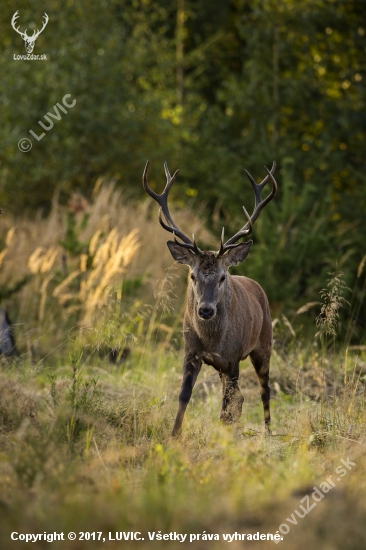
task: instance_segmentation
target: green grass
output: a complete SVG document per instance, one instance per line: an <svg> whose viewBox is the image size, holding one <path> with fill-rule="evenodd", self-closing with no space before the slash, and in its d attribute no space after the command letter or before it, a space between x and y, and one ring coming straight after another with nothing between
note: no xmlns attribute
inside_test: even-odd
<svg viewBox="0 0 366 550"><path fill-rule="evenodd" d="M284 357L275 352L272 362L272 400L273 436L265 437L259 391L252 367L247 361L242 364L241 383L245 399L242 418L236 426L224 426L218 421L221 397L219 378L211 367L205 367L200 375L185 418L183 435L178 441L169 438L176 409L181 376L182 354L149 344L146 348L134 348L127 362L119 366L113 365L69 341L65 346L71 355L65 360L63 347L43 361L32 366L26 359L1 365L0 380L0 529L3 548L43 548L50 544L44 541L32 543L10 541L10 533L77 532L91 532L142 531L145 542L52 542L52 548L113 548L129 546L170 548L178 542L149 542L147 531L189 533L274 533L300 505L300 500L333 473L341 461L350 457L356 464L304 519L299 519L280 543L284 549L321 548L365 548L365 427L364 386L355 368L357 359L343 353L323 358L315 349L295 349ZM218 548L229 543L221 541L194 542L189 546ZM254 542L258 548L274 547L274 541ZM250 542L233 541L230 547L239 547Z"/></svg>
<svg viewBox="0 0 366 550"><path fill-rule="evenodd" d="M169 438L176 412L183 360L182 322L187 274L173 265L168 250L163 246L160 226L146 207L124 205L113 185L100 185L86 211L72 214L55 201L49 217L17 220L5 216L1 226L0 289L7 300L15 327L17 346L22 355L18 360L0 361L0 549L49 548L50 542L10 541L10 533L101 532L142 531L146 540L138 542L65 541L51 542L54 549L142 547L169 548L181 542L149 542L147 532L194 534L275 533L284 523L291 528L280 544L285 549L366 549L365 500L365 394L366 371L363 341L353 329L364 295L358 288L365 261L361 261L351 299L337 269L318 301L307 302L295 312L276 304L277 316L273 320L275 343L271 364L273 435L264 436L263 414L257 379L249 361L242 363L240 383L245 399L241 420L234 426L220 425L221 391L219 377L211 367L202 368L187 411L180 440ZM302 520L294 513L313 491L330 476L347 457L357 463ZM203 242L213 242L211 235L203 233L202 222L186 209L176 213L178 223L200 233ZM193 548L221 548L230 543L221 541L187 543ZM266 265L265 289L277 282ZM347 326L338 312L350 300ZM274 547L274 542L252 541L259 548ZM113 365L107 358L112 348L119 356ZM316 306L318 311L318 338L314 341ZM131 350L125 362L119 363L124 348ZM230 547L242 547L250 541L232 541ZM67 227L72 238L65 244ZM135 228L142 228L135 243Z"/></svg>

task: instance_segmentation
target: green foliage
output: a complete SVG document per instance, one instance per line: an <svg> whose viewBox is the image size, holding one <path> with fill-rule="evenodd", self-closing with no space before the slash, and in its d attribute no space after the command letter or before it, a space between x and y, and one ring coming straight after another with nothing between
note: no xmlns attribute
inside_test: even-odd
<svg viewBox="0 0 366 550"><path fill-rule="evenodd" d="M98 387L98 379L94 377L90 377L87 381L83 381L80 372L80 364L83 354L83 350L81 350L78 355L71 358L72 369L71 378L71 382L67 397L74 412L88 412L95 408L95 402L100 394Z"/></svg>
<svg viewBox="0 0 366 550"><path fill-rule="evenodd" d="M77 222L74 213L69 211L66 216L67 229L66 232L65 240L60 243L66 251L73 255L79 255L86 252L88 248L88 243L80 242L78 235L80 231L86 227L88 218L88 214L85 214L79 226L77 226Z"/></svg>
<svg viewBox="0 0 366 550"><path fill-rule="evenodd" d="M89 195L98 176L113 176L123 188L125 197L144 197L140 179L145 160L151 158L151 184L156 190L163 187L162 163L165 159L182 170L171 196L182 209L197 198L206 205L201 210L219 238L220 226L225 225L227 234L243 224L239 204L251 205L252 197L243 175L244 166L257 178L265 176L261 167L276 158L279 193L254 228L255 248L243 271L262 282L275 309L294 308L315 298L326 282L327 273L338 265L344 272L347 285L353 287L364 248L362 225L366 208L364 143L366 134L364 57L366 44L362 2L313 0L241 0L209 1L115 0L101 3L91 0L61 4L55 0L48 0L41 9L22 0L17 3L20 27L36 28L45 10L51 20L36 42L35 53L47 53L47 61L15 61L12 56L25 53L22 39L9 25L15 9L11 0L3 0L0 18L2 45L0 94L2 101L0 132L3 147L0 159L0 204L16 212L38 208L48 209L57 184L63 197L76 188ZM34 139L30 153L19 152L17 144L31 129L40 134L39 122L68 93L77 102L39 142ZM359 287L360 301L350 334L355 339L364 339L363 275ZM82 247L70 217L65 249L78 254Z"/></svg>

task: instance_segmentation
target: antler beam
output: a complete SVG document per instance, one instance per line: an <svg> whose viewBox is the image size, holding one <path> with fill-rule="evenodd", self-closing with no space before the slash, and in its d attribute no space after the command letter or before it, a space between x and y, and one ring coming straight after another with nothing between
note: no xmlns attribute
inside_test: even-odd
<svg viewBox="0 0 366 550"><path fill-rule="evenodd" d="M40 36L39 35L44 29L47 26L49 19L48 15L45 12L43 16L44 17L44 21L41 30L38 30L37 28L36 37Z"/></svg>
<svg viewBox="0 0 366 550"><path fill-rule="evenodd" d="M19 10L17 10L14 14L11 21L11 24L14 30L19 33L22 37L25 36L25 33L24 33L19 30L20 29L19 25L18 27L15 26L19 17Z"/></svg>
<svg viewBox="0 0 366 550"><path fill-rule="evenodd" d="M222 232L220 249L217 253L218 257L223 255L229 249L238 246L237 241L251 233L253 224L257 219L261 211L267 203L268 204L273 198L277 191L277 184L273 176L276 168L276 162L274 161L270 172L266 166L267 175L260 184L257 184L254 179L247 170L244 170L252 186L255 197L255 206L252 215L250 216L243 205L243 210L248 222L232 237L224 244L223 241L224 231ZM264 187L269 180L272 182L272 188L270 193L263 201L261 195Z"/></svg>
<svg viewBox="0 0 366 550"><path fill-rule="evenodd" d="M194 254L199 256L203 254L196 244L194 234L193 236L193 240L191 240L180 230L171 217L168 206L168 197L170 190L178 172L176 169L172 177L169 171L167 163L165 161L164 166L167 182L163 193L159 195L151 189L148 183L147 176L149 161L147 161L145 167L142 180L144 189L160 206L159 215L159 221L162 227L169 232L173 233L175 242L179 245L190 250ZM177 241L176 237L178 237L182 242ZM166 223L162 220L164 215Z"/></svg>

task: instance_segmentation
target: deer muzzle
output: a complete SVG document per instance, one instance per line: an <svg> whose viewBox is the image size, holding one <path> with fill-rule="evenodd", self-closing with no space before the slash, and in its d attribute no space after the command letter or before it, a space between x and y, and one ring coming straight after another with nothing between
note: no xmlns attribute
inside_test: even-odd
<svg viewBox="0 0 366 550"><path fill-rule="evenodd" d="M199 305L198 310L198 316L203 320L209 320L216 316L216 307L209 303L203 303Z"/></svg>

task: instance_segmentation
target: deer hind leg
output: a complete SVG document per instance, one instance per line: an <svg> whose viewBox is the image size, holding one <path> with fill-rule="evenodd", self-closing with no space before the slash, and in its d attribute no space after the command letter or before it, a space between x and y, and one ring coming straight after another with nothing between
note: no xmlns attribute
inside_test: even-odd
<svg viewBox="0 0 366 550"><path fill-rule="evenodd" d="M174 426L172 432L172 437L178 437L181 433L183 420L186 409L191 397L193 388L201 368L202 361L193 355L187 355L184 360L183 371L183 380L179 397L179 406Z"/></svg>
<svg viewBox="0 0 366 550"><path fill-rule="evenodd" d="M261 397L263 405L264 413L264 418L266 431L269 436L271 432L270 427L271 420L270 413L270 394L269 379L270 357L270 352L261 352L254 350L250 355L250 359L255 369L261 388Z"/></svg>
<svg viewBox="0 0 366 550"><path fill-rule="evenodd" d="M244 400L244 398L238 386L239 370L239 363L227 372L219 372L222 383L222 392L223 398L220 418L224 423L229 424L237 421L240 417L242 413L242 407Z"/></svg>

